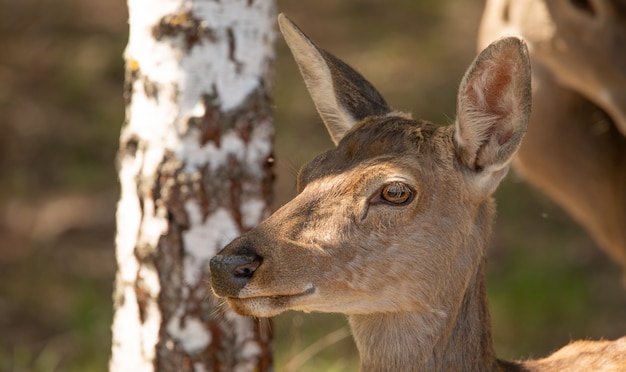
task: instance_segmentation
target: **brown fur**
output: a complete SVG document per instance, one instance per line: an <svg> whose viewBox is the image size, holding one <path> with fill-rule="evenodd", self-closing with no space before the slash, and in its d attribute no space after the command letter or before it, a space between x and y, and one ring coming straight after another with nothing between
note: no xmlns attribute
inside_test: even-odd
<svg viewBox="0 0 626 372"><path fill-rule="evenodd" d="M371 84L366 84L364 98L358 95L358 86L366 80L344 64L338 70L332 66L336 58L318 50L312 42L285 17L280 16L279 24L304 73L326 81L309 81L307 85L313 98L334 93L316 106L338 104L319 111L337 145L303 167L298 176L298 195L258 226L231 243L211 260L212 290L240 314L264 317L273 316L287 310L338 312L347 314L359 352L362 371L483 371L548 369L557 364L562 368L580 368L587 359L572 359L558 352L555 357L526 364L498 361L493 350L485 288L485 255L495 211L491 195L505 174L525 132L530 109L530 73L528 56L523 41L513 38L499 40L481 53L466 73L459 90L457 120L454 126L439 126L392 112L388 107L382 112L377 98L372 106ZM402 184L409 193L396 204L385 200L387 186ZM569 347L598 352L597 344L573 344ZM350 79L346 94L335 82ZM604 358L618 360L611 354L589 359L593 363ZM622 352L617 342L611 351ZM311 72L324 65L323 73ZM345 94L349 95L351 104L346 104ZM623 353L620 364L626 366Z"/></svg>
<svg viewBox="0 0 626 372"><path fill-rule="evenodd" d="M513 34L523 36L528 43L533 67L533 109L527 134L514 165L527 180L542 190L560 204L587 229L599 246L626 270L626 47L626 2L619 0L568 1L560 0L487 0L479 38L479 47L483 48L502 35Z"/></svg>

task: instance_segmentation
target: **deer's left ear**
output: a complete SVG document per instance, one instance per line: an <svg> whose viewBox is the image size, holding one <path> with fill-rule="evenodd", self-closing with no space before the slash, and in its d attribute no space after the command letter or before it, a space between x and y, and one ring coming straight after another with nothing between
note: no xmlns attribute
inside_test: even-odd
<svg viewBox="0 0 626 372"><path fill-rule="evenodd" d="M379 92L361 75L341 60L329 53L319 48L289 19L283 14L279 14L278 19L279 27L291 51L303 77L308 90L321 117L325 124L334 143L337 144L349 129L359 121L369 116L380 116L388 114L391 110Z"/></svg>
<svg viewBox="0 0 626 372"><path fill-rule="evenodd" d="M466 73L460 85L457 103L457 114L455 135L457 154L462 164L469 168L468 177L472 177L471 184L476 186L481 195L490 195L507 172L511 161L518 148L525 133L530 114L531 98L531 83L530 62L526 45L521 39L514 37L507 37L494 42L478 55Z"/></svg>

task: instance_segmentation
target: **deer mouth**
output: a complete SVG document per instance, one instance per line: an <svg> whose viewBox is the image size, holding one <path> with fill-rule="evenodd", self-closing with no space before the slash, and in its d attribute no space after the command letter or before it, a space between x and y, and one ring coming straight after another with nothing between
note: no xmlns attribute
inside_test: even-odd
<svg viewBox="0 0 626 372"><path fill-rule="evenodd" d="M269 317L274 316L291 309L298 304L298 300L316 293L316 287L309 283L304 291L292 294L281 294L265 296L227 297L226 300L231 308L236 312L241 315L260 317Z"/></svg>

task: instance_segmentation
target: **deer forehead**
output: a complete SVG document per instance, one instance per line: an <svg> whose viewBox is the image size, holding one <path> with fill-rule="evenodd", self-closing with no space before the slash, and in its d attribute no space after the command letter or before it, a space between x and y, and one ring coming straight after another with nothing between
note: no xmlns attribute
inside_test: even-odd
<svg viewBox="0 0 626 372"><path fill-rule="evenodd" d="M453 167L453 154L451 150L452 134L450 127L442 127L428 122L409 119L399 116L389 116L385 117L370 117L355 125L340 142L337 147L319 155L301 169L298 175L298 192L314 181L321 180L328 185L337 185L349 179L353 182L352 186L369 181L376 182L389 177L398 176L418 179L422 176L435 177L429 169L445 167Z"/></svg>

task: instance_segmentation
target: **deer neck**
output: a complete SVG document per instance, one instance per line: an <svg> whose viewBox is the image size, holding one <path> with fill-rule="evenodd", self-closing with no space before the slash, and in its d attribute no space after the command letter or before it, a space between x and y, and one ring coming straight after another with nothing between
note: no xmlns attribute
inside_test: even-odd
<svg viewBox="0 0 626 372"><path fill-rule="evenodd" d="M437 312L406 312L353 315L348 317L360 355L362 372L391 370L414 371L457 370L482 371L499 370L492 344L489 315L486 301L483 263L470 283L458 309L449 309L445 315Z"/></svg>
<svg viewBox="0 0 626 372"><path fill-rule="evenodd" d="M494 371L504 369L515 369L514 363L509 364L496 359L492 344L490 318L488 308L485 281L485 254L491 233L491 226L495 212L495 204L490 201L480 205L474 217L474 235L465 243L478 248L474 251L481 255L475 270L471 275L467 285L456 301L452 300L441 306L438 311L427 312L420 310L390 313L380 313L360 315L350 315L349 320L360 355L362 371L382 371L386 370L409 371ZM463 250L469 250L473 247L467 246Z"/></svg>

